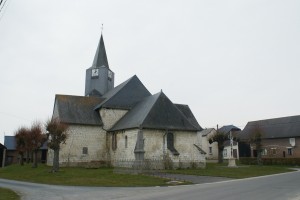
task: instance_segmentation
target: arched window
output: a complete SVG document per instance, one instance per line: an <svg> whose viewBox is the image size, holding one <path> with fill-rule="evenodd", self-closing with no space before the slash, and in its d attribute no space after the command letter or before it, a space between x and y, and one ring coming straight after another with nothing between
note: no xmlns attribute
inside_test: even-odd
<svg viewBox="0 0 300 200"><path fill-rule="evenodd" d="M173 155L179 155L179 152L175 149L174 144L174 134L169 132L168 134L167 132L167 148L171 151Z"/></svg>
<svg viewBox="0 0 300 200"><path fill-rule="evenodd" d="M116 133L112 133L112 150L116 150L117 148L117 134Z"/></svg>
<svg viewBox="0 0 300 200"><path fill-rule="evenodd" d="M125 148L129 147L128 146L128 138L129 137L125 136Z"/></svg>

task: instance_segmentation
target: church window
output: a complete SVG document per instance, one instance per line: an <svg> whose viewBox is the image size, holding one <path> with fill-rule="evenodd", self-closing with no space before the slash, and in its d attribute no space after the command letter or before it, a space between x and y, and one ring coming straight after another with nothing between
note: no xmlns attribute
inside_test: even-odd
<svg viewBox="0 0 300 200"><path fill-rule="evenodd" d="M212 154L212 147L209 147L209 154Z"/></svg>
<svg viewBox="0 0 300 200"><path fill-rule="evenodd" d="M179 152L175 149L174 144L174 134L172 133L168 133L167 136L167 147L173 154L174 155L179 155Z"/></svg>
<svg viewBox="0 0 300 200"><path fill-rule="evenodd" d="M288 148L287 151L288 149L288 155L292 155L292 148Z"/></svg>
<svg viewBox="0 0 300 200"><path fill-rule="evenodd" d="M128 138L129 137L125 136L125 148L129 147L128 146Z"/></svg>
<svg viewBox="0 0 300 200"><path fill-rule="evenodd" d="M112 133L112 150L116 150L117 148L117 134L116 133Z"/></svg>
<svg viewBox="0 0 300 200"><path fill-rule="evenodd" d="M88 154L88 147L83 147L82 152L82 154Z"/></svg>

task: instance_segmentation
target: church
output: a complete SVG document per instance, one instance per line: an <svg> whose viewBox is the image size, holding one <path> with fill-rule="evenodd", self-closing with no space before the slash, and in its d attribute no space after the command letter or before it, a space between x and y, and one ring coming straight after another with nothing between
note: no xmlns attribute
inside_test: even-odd
<svg viewBox="0 0 300 200"><path fill-rule="evenodd" d="M121 165L123 161L130 162L143 161L161 163L149 168L164 168L166 161L176 168L183 167L199 166L205 164L205 153L201 147L201 141L202 137L200 133L203 130L194 116L188 105L174 103L161 91L155 94L151 94L135 74L127 80L115 87L114 82L115 74L109 66L102 33L100 39L92 66L86 70L85 89L85 96L64 95L56 94L55 99L52 118L60 119L58 120L69 125L67 142L61 145L59 160L61 166L84 166L94 163L116 166ZM53 151L49 150L48 155L47 164L52 166L53 155Z"/></svg>

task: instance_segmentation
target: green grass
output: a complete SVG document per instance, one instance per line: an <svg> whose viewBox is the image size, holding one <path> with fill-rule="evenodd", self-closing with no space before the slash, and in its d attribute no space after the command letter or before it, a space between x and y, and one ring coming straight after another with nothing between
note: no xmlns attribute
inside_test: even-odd
<svg viewBox="0 0 300 200"><path fill-rule="evenodd" d="M18 165L12 165L4 168L0 168L0 178L24 181L30 182L60 185L88 186L163 186L167 185L168 179L164 179L151 176L141 175L119 174L114 174L112 168L89 169L81 168L61 168L59 172L55 173L50 173L51 168L47 166L43 165L39 165L38 168L32 168L31 165L26 165L22 166Z"/></svg>
<svg viewBox="0 0 300 200"><path fill-rule="evenodd" d="M206 168L204 169L195 169L173 170L167 170L166 172L170 173L181 174L193 175L204 176L212 176L223 177L234 178L238 179L245 178L260 176L275 174L293 171L287 167L279 166L260 166L252 165L248 166L244 165L240 165L236 168L228 168L226 164L221 164L207 163Z"/></svg>
<svg viewBox="0 0 300 200"><path fill-rule="evenodd" d="M20 200L20 196L11 190L3 188L0 188L0 200Z"/></svg>
<svg viewBox="0 0 300 200"><path fill-rule="evenodd" d="M50 173L51 168L42 164L37 168L33 168L29 165L19 166L21 165L12 165L4 168L0 168L0 178L47 184L60 185L89 186L114 186L118 187L139 186L166 186L169 180L151 176L141 175L119 174L114 174L112 168L89 169L81 168L61 168L59 172L55 173ZM245 178L259 176L282 173L292 171L288 167L276 166L244 166L242 165L237 168L228 168L225 164L221 165L211 163L207 163L206 169L195 169L173 170L167 170L164 172L172 173L205 176L213 176L233 178Z"/></svg>

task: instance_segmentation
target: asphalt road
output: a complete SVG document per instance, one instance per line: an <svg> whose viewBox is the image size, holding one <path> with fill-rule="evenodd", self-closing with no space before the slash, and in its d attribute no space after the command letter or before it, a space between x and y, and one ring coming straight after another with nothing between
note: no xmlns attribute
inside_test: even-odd
<svg viewBox="0 0 300 200"><path fill-rule="evenodd" d="M0 187L4 187L12 189L22 195L24 200L41 200L45 199L50 200L86 200L119 199L126 200L149 199L162 199L166 200L170 199L203 200L214 200L218 199L227 200L236 200L240 199L247 200L262 200L300 200L300 171L283 174L239 180L232 180L220 182L182 186L160 187L137 187L133 188L103 187L81 187L59 186L29 183L0 179Z"/></svg>

